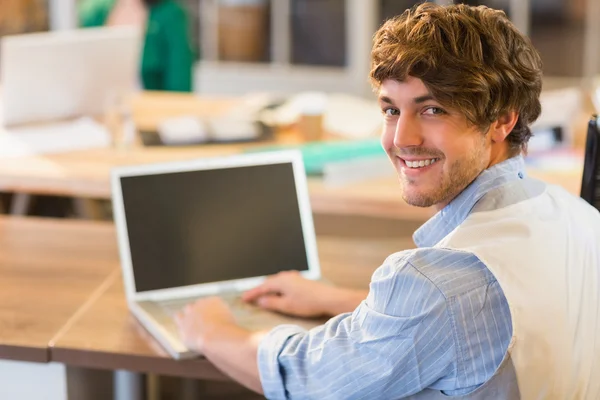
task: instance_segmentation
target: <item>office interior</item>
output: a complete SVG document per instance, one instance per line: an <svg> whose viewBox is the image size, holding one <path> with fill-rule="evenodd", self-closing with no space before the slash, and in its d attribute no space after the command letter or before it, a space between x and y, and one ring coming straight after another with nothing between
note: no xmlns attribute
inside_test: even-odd
<svg viewBox="0 0 600 400"><path fill-rule="evenodd" d="M0 11L0 211L0 399L250 399L261 398L229 380L206 360L174 361L130 315L125 301L113 221L110 174L113 167L185 160L282 149L299 149L304 160L322 270L333 283L366 288L371 274L389 254L413 247L411 233L435 212L409 206L401 200L394 173L379 144L381 113L368 78L371 37L381 23L419 2L412 0L181 0L176 2L185 12L190 60L190 88L160 87L146 90L140 72L146 23L136 35L98 34L88 52L70 43L87 38L81 26L82 0L1 0ZM529 36L544 60L543 106L526 159L530 174L579 194L588 119L600 109L600 1L590 0L464 0L471 5L483 5L504 10L518 28ZM72 57L104 64L58 62ZM43 63L44 57L59 61L32 68L27 62ZM51 43L68 43L55 53Z"/></svg>

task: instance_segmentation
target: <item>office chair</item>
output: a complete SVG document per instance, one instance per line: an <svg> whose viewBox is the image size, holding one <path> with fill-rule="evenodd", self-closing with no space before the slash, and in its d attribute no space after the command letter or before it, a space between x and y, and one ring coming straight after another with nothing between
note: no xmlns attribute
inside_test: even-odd
<svg viewBox="0 0 600 400"><path fill-rule="evenodd" d="M588 125L585 154L583 176L580 196L600 211L600 133L597 116L593 116Z"/></svg>

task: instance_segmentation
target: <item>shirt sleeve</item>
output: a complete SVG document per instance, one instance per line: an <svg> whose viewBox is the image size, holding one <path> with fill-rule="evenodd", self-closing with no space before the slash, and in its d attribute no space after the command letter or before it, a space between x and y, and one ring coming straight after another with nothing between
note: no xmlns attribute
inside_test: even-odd
<svg viewBox="0 0 600 400"><path fill-rule="evenodd" d="M391 256L373 275L369 295L353 313L343 314L333 318L323 325L308 331L298 327L288 325L275 328L261 341L258 352L258 363L263 390L268 399L323 399L396 398L408 396L429 387L442 380L455 379L455 350L451 324L444 296L434 284L411 265L406 254L399 255Z"/></svg>

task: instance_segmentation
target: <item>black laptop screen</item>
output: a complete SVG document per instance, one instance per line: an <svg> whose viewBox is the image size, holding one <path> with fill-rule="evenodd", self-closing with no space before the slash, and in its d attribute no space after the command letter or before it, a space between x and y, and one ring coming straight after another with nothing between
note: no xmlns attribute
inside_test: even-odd
<svg viewBox="0 0 600 400"><path fill-rule="evenodd" d="M127 177L120 178L135 284L137 292L273 274L285 270L307 270L307 260L292 163L266 165Z"/></svg>

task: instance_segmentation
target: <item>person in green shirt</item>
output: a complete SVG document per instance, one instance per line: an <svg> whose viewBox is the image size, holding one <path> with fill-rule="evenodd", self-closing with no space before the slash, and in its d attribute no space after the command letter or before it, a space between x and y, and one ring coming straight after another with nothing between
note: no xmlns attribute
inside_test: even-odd
<svg viewBox="0 0 600 400"><path fill-rule="evenodd" d="M141 79L144 89L149 90L190 92L192 88L192 77L193 55L189 37L187 12L175 0L81 0L79 4L79 18L80 26L85 27L128 25L137 26L145 31L144 43L141 62L140 73Z"/></svg>

